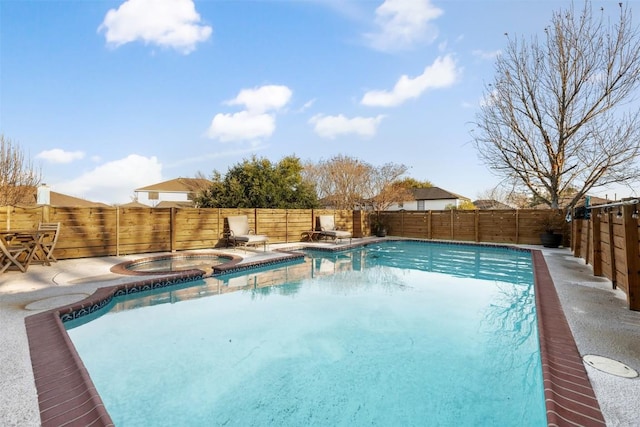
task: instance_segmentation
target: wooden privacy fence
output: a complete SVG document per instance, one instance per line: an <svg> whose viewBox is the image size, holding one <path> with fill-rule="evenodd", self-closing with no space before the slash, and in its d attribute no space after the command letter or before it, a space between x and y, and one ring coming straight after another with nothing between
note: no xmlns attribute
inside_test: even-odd
<svg viewBox="0 0 640 427"><path fill-rule="evenodd" d="M353 226L354 211L298 209L294 210L256 209L207 209L183 208L69 207L37 206L32 208L12 207L0 207L0 230L35 229L39 222L61 222L61 228L56 249L56 258L61 259L118 255L210 248L225 246L225 218L234 215L248 215L250 227L258 234L267 234L271 243L299 242L303 232L312 229L315 216L323 214L334 214L337 227L360 233L360 228Z"/></svg>
<svg viewBox="0 0 640 427"><path fill-rule="evenodd" d="M539 210L522 210L506 209L504 210L452 210L430 211L397 211L381 212L380 216L383 222L388 225L388 234L394 236L428 239L517 244L540 244L540 235L544 230L543 222L551 215L559 222L563 223L564 215L561 211ZM568 242L568 227L564 232Z"/></svg>
<svg viewBox="0 0 640 427"><path fill-rule="evenodd" d="M611 280L613 288L619 288L624 291L627 296L627 301L631 310L640 310L640 251L639 224L636 205L624 205L612 209L598 208L592 209L590 218L574 220L572 224L572 250L575 256L582 258L593 267L594 276L603 276Z"/></svg>
<svg viewBox="0 0 640 427"><path fill-rule="evenodd" d="M0 230L35 229L39 222L58 222L62 224L56 251L57 259L91 257L211 248L225 246L225 217L232 215L247 215L251 226L257 234L267 234L270 243L300 242L304 232L313 229L317 215L333 214L338 228L351 231L356 238L370 235L370 221L373 214L369 212L345 210L309 209L238 209L75 207L38 206L29 208L17 207L0 207ZM387 225L389 236L431 239L520 244L539 244L539 234L543 231L542 222L549 214L549 210L490 210L484 211L445 210L441 211L404 211L382 212L381 217ZM555 215L563 217L559 211Z"/></svg>

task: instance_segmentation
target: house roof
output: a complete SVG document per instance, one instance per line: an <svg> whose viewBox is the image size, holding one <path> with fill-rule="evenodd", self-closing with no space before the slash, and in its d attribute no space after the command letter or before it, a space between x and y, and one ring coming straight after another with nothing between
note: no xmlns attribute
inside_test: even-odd
<svg viewBox="0 0 640 427"><path fill-rule="evenodd" d="M110 207L110 205L104 203L91 201L51 191L50 194L50 205L55 206L63 206L86 207Z"/></svg>
<svg viewBox="0 0 640 427"><path fill-rule="evenodd" d="M481 210L504 209L513 209L513 207L495 200L489 199L482 200L477 200L473 202L477 209Z"/></svg>
<svg viewBox="0 0 640 427"><path fill-rule="evenodd" d="M150 208L151 206L141 203L137 201L133 201L128 203L119 205L119 207L128 208Z"/></svg>
<svg viewBox="0 0 640 427"><path fill-rule="evenodd" d="M169 208L173 207L180 208L190 208L194 207L194 202L192 201L161 201L154 207L159 208Z"/></svg>
<svg viewBox="0 0 640 427"><path fill-rule="evenodd" d="M177 178L174 179L154 184L136 189L135 192L168 192L185 193L194 192L207 187L211 184L210 180L198 178Z"/></svg>
<svg viewBox="0 0 640 427"><path fill-rule="evenodd" d="M431 200L454 199L467 199L467 198L445 190L438 187L430 187L428 188L415 188L411 190L414 196L415 200Z"/></svg>
<svg viewBox="0 0 640 427"><path fill-rule="evenodd" d="M49 191L49 205L53 206L68 207L109 207L110 205L104 203L92 201L68 195L53 191ZM33 187L26 192L19 205L24 206L33 206L37 205L38 198L37 193L37 188Z"/></svg>
<svg viewBox="0 0 640 427"><path fill-rule="evenodd" d="M594 196L590 196L590 206L604 204L612 202L614 200L605 199L600 197ZM571 195L566 197L561 197L558 204L560 208L565 208L569 204L573 197ZM577 207L585 205L586 201L586 196L584 196L578 200L575 206ZM532 207L534 209L548 209L550 205L544 204L539 204Z"/></svg>

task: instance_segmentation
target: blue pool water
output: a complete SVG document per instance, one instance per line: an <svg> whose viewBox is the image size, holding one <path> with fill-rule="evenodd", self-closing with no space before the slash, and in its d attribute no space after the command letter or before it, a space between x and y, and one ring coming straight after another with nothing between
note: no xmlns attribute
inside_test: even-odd
<svg viewBox="0 0 640 427"><path fill-rule="evenodd" d="M546 420L536 322L531 255L525 252L488 247L407 242L390 242L337 253L309 252L303 262L203 280L175 290L119 299L107 314L83 324L67 324L71 337L116 426L178 425L271 426L334 425L543 426Z"/></svg>

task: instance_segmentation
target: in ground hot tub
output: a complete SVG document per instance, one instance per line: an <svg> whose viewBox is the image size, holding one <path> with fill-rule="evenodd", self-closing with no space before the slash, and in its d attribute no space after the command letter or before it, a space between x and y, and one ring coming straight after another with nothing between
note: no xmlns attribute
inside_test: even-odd
<svg viewBox="0 0 640 427"><path fill-rule="evenodd" d="M118 264L111 268L112 272L120 274L133 275L151 275L177 273L197 269L210 273L214 266L229 262L233 257L228 255L216 254L203 254L189 253L187 254L173 254L150 257L129 261Z"/></svg>

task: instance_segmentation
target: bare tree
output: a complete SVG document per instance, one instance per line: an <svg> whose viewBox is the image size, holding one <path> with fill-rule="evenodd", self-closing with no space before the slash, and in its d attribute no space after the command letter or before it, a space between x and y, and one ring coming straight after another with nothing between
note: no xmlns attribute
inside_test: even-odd
<svg viewBox="0 0 640 427"><path fill-rule="evenodd" d="M392 204L410 200L412 196L410 189L399 180L406 172L408 168L405 165L392 163L388 163L374 169L371 179L370 185L367 186L366 194L366 198L370 200L373 208L378 213L389 208Z"/></svg>
<svg viewBox="0 0 640 427"><path fill-rule="evenodd" d="M32 200L35 196L36 190L41 181L41 172L33 167L31 160L25 156L19 145L14 143L3 135L0 135L0 206L14 206L23 203L36 202Z"/></svg>
<svg viewBox="0 0 640 427"><path fill-rule="evenodd" d="M501 186L497 186L486 190L478 194L478 199L485 200L493 200L518 209L530 208L532 204L532 198L526 193L516 191L515 189L507 189Z"/></svg>
<svg viewBox="0 0 640 427"><path fill-rule="evenodd" d="M392 203L406 200L410 194L403 182L398 181L408 168L404 165L389 163L377 167L358 159L343 155L338 155L328 160L316 163L308 162L304 165L303 176L305 181L311 183L315 188L318 198L338 209L363 209L370 207L377 211L387 209Z"/></svg>
<svg viewBox="0 0 640 427"><path fill-rule="evenodd" d="M304 180L314 186L319 200L327 202L337 209L351 209L364 207L365 199L365 194L373 176L374 167L366 162L344 155L338 155L326 161L322 160L315 164L311 162L306 163L302 172Z"/></svg>
<svg viewBox="0 0 640 427"><path fill-rule="evenodd" d="M640 83L640 43L637 26L632 25L631 12L619 2L619 16L611 22L603 9L593 14L590 3L586 2L581 11L575 11L573 6L554 13L542 39L510 37L505 51L497 59L495 80L485 87L485 100L477 116L477 129L472 138L482 160L499 176L532 192L534 197L558 209L560 197L567 194L570 188L577 189L567 206L572 206L591 189L614 183L629 185L640 178L640 169L636 161L640 150L640 111L629 104L637 98L637 90Z"/></svg>

